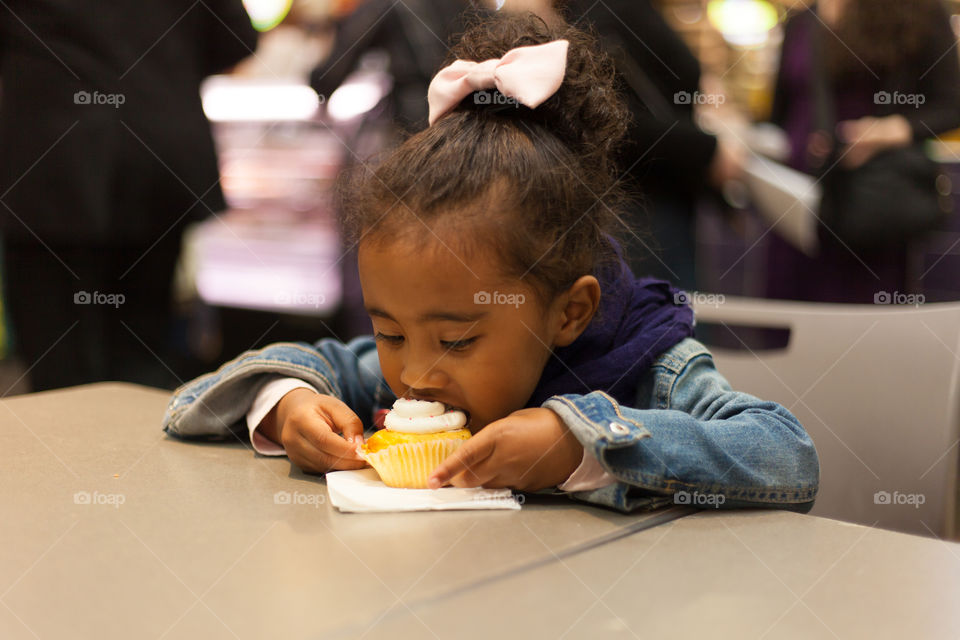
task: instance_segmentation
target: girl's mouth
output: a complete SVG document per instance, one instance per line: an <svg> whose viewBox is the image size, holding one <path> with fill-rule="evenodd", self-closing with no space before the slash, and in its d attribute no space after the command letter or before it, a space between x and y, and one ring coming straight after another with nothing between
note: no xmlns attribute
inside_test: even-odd
<svg viewBox="0 0 960 640"><path fill-rule="evenodd" d="M465 415L466 419L466 426L468 426L470 422L470 412L462 408L447 404L445 404L446 410L449 411L457 411L461 412Z"/></svg>

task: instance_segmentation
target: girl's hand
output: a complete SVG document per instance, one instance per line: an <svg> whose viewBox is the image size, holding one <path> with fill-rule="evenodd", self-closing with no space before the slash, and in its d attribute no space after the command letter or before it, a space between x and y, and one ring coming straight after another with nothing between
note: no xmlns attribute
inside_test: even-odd
<svg viewBox="0 0 960 640"><path fill-rule="evenodd" d="M264 419L258 427L264 436L282 445L291 461L303 470L309 472L325 472L333 470L358 469L365 467L367 463L357 455L356 446L363 443L363 425L358 416L342 401L332 396L316 393L308 389L301 388L292 390L283 397Z"/></svg>
<svg viewBox="0 0 960 640"><path fill-rule="evenodd" d="M432 489L451 484L458 487L509 487L514 489L531 491L562 484L581 464L584 448L554 411L542 408L530 408L517 411L506 417L489 424L469 439L430 475L429 485Z"/></svg>
<svg viewBox="0 0 960 640"><path fill-rule="evenodd" d="M846 145L841 163L845 168L852 169L860 167L884 149L907 146L912 140L913 135L911 126L904 116L894 115L881 118L867 117L838 123L837 132L839 142Z"/></svg>

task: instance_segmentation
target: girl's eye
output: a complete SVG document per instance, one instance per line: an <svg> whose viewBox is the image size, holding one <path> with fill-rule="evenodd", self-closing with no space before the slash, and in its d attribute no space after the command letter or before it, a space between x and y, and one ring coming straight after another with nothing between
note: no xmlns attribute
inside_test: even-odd
<svg viewBox="0 0 960 640"><path fill-rule="evenodd" d="M470 338L453 341L441 341L442 348L453 351L460 351L464 350L476 341L477 337Z"/></svg>
<svg viewBox="0 0 960 640"><path fill-rule="evenodd" d="M375 335L375 340L382 341L395 346L400 344L403 340L403 336L393 335L389 335L378 332Z"/></svg>

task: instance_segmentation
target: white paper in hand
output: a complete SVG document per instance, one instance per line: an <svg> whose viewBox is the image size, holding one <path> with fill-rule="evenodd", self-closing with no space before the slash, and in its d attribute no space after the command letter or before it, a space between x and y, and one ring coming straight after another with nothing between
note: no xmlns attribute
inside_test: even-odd
<svg viewBox="0 0 960 640"><path fill-rule="evenodd" d="M509 489L463 488L447 487L439 489L405 489L388 487L380 479L375 469L367 469L331 472L325 475L329 497L333 506L344 512L386 512L431 510L520 509L521 505Z"/></svg>
<svg viewBox="0 0 960 640"><path fill-rule="evenodd" d="M775 231L799 250L811 256L816 255L818 248L817 234L819 205L823 190L814 178L781 164L753 155L745 165L745 180L758 211L772 226Z"/></svg>

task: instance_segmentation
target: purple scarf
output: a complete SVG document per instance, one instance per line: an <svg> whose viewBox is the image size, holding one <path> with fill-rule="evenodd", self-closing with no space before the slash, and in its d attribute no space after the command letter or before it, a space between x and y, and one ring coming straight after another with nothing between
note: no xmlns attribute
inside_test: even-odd
<svg viewBox="0 0 960 640"><path fill-rule="evenodd" d="M677 294L681 292L664 281L653 278L636 278L624 262L598 276L602 293L598 315L571 345L555 349L527 406L538 407L551 396L571 393L584 394L598 390L605 391L623 405L631 407L635 404L639 381L658 357L685 338L693 335L693 311L687 304L677 302Z"/></svg>

